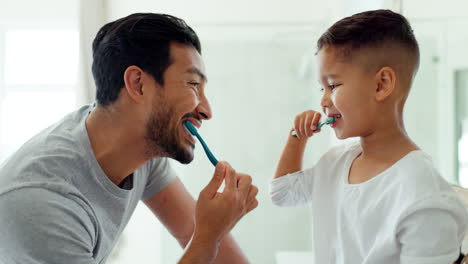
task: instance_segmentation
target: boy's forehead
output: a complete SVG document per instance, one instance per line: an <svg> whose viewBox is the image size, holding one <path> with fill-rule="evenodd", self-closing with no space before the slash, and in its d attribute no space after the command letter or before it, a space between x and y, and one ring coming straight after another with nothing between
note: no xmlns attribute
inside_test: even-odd
<svg viewBox="0 0 468 264"><path fill-rule="evenodd" d="M355 73L362 71L366 71L366 69L370 67L372 59L375 58L372 51L364 49L356 50L351 51L348 47L338 47L328 46L323 48L317 53L318 65L320 79L327 78L331 79L341 77L348 74Z"/></svg>
<svg viewBox="0 0 468 264"><path fill-rule="evenodd" d="M336 49L325 48L320 50L317 54L318 64L319 68L320 78L335 78L339 76L349 66L349 61L344 59Z"/></svg>

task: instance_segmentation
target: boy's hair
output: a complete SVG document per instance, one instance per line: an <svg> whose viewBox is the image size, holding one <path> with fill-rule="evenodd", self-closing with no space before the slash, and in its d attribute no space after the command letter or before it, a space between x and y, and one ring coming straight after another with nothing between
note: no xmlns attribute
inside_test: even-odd
<svg viewBox="0 0 468 264"><path fill-rule="evenodd" d="M105 106L111 104L117 99L121 89L125 86L123 76L125 71L129 66L134 65L139 67L146 72L153 76L160 85L164 84L163 74L172 62L170 55L170 42L176 42L188 45L194 47L201 55L201 45L197 35L183 20L166 14L142 13L136 13L104 25L98 32L93 42L93 58L92 71L96 86L96 99L98 104Z"/></svg>
<svg viewBox="0 0 468 264"><path fill-rule="evenodd" d="M330 46L338 48L341 56L345 59L350 59L357 53L362 50L368 51L374 50L381 56L389 55L384 60L389 60L394 59L403 60L398 63L401 67L402 63L412 66L405 71L412 71L405 74L411 74L411 79L419 66L419 46L412 29L407 19L400 14L387 10L375 10L359 13L345 18L337 22L328 29L319 39L317 43L317 47L318 51L325 47ZM399 58L392 58L396 52L398 52ZM377 63L389 63L385 61Z"/></svg>

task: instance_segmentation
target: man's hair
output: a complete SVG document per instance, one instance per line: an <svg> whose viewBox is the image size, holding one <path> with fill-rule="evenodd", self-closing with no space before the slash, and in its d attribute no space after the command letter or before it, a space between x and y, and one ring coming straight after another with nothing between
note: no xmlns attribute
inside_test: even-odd
<svg viewBox="0 0 468 264"><path fill-rule="evenodd" d="M404 63L410 63L414 73L419 65L419 46L415 37L412 29L407 19L400 14L387 10L376 10L359 13L345 18L337 22L333 25L321 36L317 42L317 50L319 51L323 48L329 46L339 48L341 55L346 59L351 58L358 51L365 49L379 49L388 47L395 48L404 52L411 60ZM392 50L383 50L389 54Z"/></svg>
<svg viewBox="0 0 468 264"><path fill-rule="evenodd" d="M129 66L133 65L137 66L154 77L154 78L160 85L164 85L163 75L166 69L171 65L172 61L170 54L170 42L176 42L194 47L201 55L201 44L194 30L190 27L181 19L165 14L143 13L136 13L104 25L98 32L93 42L93 58L92 71L96 86L96 99L98 104L105 106L111 104L116 101L121 89L125 86L123 76L125 71Z"/></svg>

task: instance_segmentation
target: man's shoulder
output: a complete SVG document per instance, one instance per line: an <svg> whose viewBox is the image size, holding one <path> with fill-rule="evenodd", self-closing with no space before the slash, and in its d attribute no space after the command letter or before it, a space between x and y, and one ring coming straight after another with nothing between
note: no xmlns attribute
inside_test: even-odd
<svg viewBox="0 0 468 264"><path fill-rule="evenodd" d="M53 153L57 154L61 153L65 150L75 150L80 145L81 145L86 132L84 121L89 106L84 106L79 109L66 115L60 120L39 132L24 143L11 157L34 155L42 153Z"/></svg>
<svg viewBox="0 0 468 264"><path fill-rule="evenodd" d="M0 168L0 189L5 189L4 186L20 185L24 183L53 182L58 183L69 182L68 175L72 175L79 172L87 163L87 151L86 146L80 138L86 136L80 134L80 120L79 110L70 114L62 120L39 133L23 145L2 164Z"/></svg>

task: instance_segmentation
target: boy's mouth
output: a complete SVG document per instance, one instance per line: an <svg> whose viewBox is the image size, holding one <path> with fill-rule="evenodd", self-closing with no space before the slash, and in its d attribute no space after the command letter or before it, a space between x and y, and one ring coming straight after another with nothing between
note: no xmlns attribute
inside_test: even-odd
<svg viewBox="0 0 468 264"><path fill-rule="evenodd" d="M341 114L332 114L328 116L331 117L335 117L333 118L338 119L342 117Z"/></svg>
<svg viewBox="0 0 468 264"><path fill-rule="evenodd" d="M330 115L330 117L334 117L335 119L333 123L331 124L330 125L331 128L335 128L337 125L338 118L339 119L341 118L341 114L332 114L334 115Z"/></svg>

